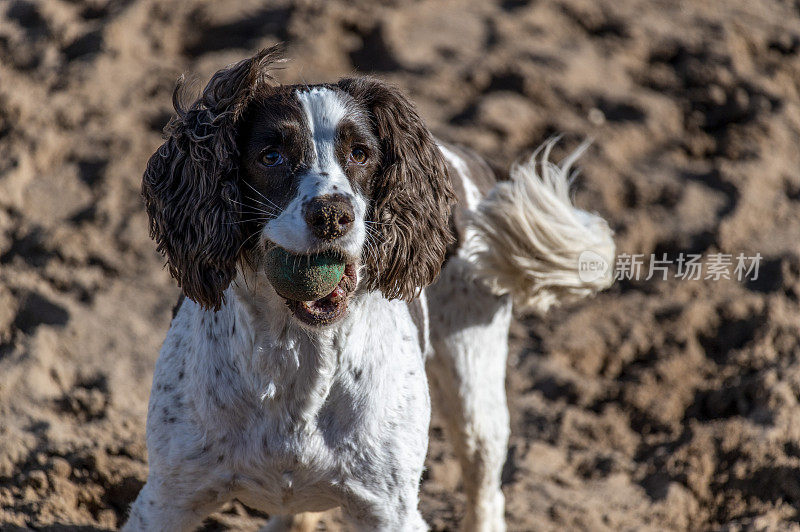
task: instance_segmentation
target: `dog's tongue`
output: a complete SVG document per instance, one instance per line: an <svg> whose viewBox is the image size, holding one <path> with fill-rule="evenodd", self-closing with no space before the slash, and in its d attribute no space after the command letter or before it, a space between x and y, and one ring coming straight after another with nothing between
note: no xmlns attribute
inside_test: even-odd
<svg viewBox="0 0 800 532"><path fill-rule="evenodd" d="M345 289L341 285L337 285L331 294L330 293L327 297L331 302L336 303L340 302L341 300L345 298L347 294Z"/></svg>

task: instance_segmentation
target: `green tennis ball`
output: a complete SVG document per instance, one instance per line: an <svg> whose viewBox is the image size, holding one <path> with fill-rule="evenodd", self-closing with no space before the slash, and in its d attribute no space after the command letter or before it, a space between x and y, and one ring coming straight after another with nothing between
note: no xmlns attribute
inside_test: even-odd
<svg viewBox="0 0 800 532"><path fill-rule="evenodd" d="M296 301L311 301L319 299L331 293L342 278L346 264L339 255L329 252L312 255L296 255L288 252L282 248L274 247L267 252L266 261L266 275L278 294L285 298Z"/></svg>

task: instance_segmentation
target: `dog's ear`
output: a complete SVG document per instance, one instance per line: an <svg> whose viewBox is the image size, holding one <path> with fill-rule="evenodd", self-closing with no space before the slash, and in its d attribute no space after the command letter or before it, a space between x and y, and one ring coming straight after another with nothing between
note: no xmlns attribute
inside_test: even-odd
<svg viewBox="0 0 800 532"><path fill-rule="evenodd" d="M158 251L167 257L170 274L175 278L185 294L205 308L218 309L223 301L223 292L234 278L238 256L243 239L240 217L238 179L237 124L244 110L255 94L270 79L269 66L278 59L279 49L272 47L216 73L196 100L189 106L182 105L184 83L181 77L172 96L176 114L165 129L166 141L149 159L143 178L142 191L149 220L150 236L156 241Z"/></svg>
<svg viewBox="0 0 800 532"><path fill-rule="evenodd" d="M368 220L373 222L377 237L374 242L378 253L368 253L364 259L368 268L370 288L381 290L387 298L413 299L421 289L434 281L439 274L447 249L454 239L449 222L450 208L455 198L444 159L431 134L420 118L413 104L395 87L374 78L361 77L340 80L339 86L363 105L369 113L379 140L383 159L370 184L368 192L371 198Z"/></svg>

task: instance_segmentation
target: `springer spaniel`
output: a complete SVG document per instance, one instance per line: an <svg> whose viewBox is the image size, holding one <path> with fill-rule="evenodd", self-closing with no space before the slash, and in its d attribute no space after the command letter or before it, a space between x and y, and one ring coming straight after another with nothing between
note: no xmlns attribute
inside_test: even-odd
<svg viewBox="0 0 800 532"><path fill-rule="evenodd" d="M180 81L173 97L176 114L166 129L166 141L149 160L142 187L152 235L185 296L175 315L156 365L147 419L149 478L132 507L125 530L188 530L233 498L275 516L266 526L274 531L315 525L308 514L339 506L353 529L396 531L427 529L418 509L418 491L427 449L430 412L428 377L462 468L467 504L465 530L504 531L504 500L500 485L509 431L504 381L512 302L520 308L543 310L553 304L593 293L611 283L610 271L580 276L578 255L587 251L611 264L614 250L610 229L601 218L573 207L568 196L568 171L581 149L559 166L547 162L552 142L526 164L512 167L510 180L498 183L484 161L470 152L435 140L407 98L395 88L371 77L346 78L334 84L279 86L269 76L278 54L273 47L216 73L195 102L184 106ZM342 279L330 294L315 301L296 302L279 296L264 274L264 255L274 245L299 255L333 250L347 261Z"/></svg>

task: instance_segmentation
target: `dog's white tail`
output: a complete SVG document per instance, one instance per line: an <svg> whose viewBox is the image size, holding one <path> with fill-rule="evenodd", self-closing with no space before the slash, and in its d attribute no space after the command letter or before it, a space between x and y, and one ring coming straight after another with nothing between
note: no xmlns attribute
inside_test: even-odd
<svg viewBox="0 0 800 532"><path fill-rule="evenodd" d="M509 181L498 183L471 215L471 231L466 250L477 270L477 275L499 294L511 293L518 309L543 312L553 305L587 296L610 286L613 280L615 246L609 226L602 218L574 207L569 198L570 168L590 144L584 143L558 165L549 161L550 153L558 138L548 141L535 151L527 163L513 165Z"/></svg>

